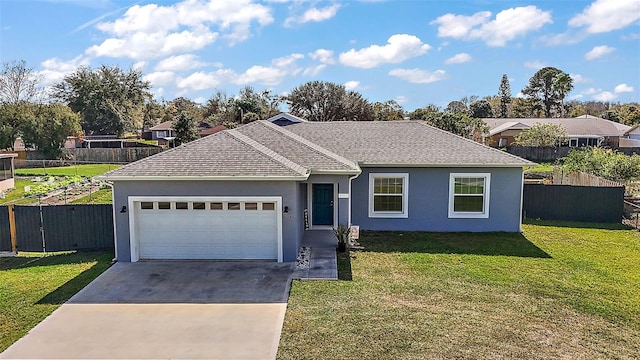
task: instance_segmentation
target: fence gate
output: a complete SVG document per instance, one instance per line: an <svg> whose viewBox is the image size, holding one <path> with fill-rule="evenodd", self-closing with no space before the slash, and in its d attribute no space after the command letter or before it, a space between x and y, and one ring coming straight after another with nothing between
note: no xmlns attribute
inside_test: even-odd
<svg viewBox="0 0 640 360"><path fill-rule="evenodd" d="M9 215L7 206L0 206L0 251L11 251L10 227L9 222Z"/></svg>
<svg viewBox="0 0 640 360"><path fill-rule="evenodd" d="M88 249L114 249L113 220L112 205L106 205L73 205L35 206L14 206L16 229L16 241L18 251L46 252ZM5 207L0 207L0 247L5 247L5 220L8 234L8 213ZM11 247L9 238L9 250Z"/></svg>

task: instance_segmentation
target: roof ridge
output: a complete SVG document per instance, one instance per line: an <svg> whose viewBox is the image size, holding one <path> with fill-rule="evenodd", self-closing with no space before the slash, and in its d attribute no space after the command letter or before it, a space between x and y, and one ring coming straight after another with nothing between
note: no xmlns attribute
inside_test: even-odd
<svg viewBox="0 0 640 360"><path fill-rule="evenodd" d="M424 121L418 121L421 125L429 127L438 131L456 137L465 141L487 149L494 152L498 152L518 160L530 161L517 156L507 152L479 143L478 142L453 133L447 131L436 127L429 124Z"/></svg>
<svg viewBox="0 0 640 360"><path fill-rule="evenodd" d="M260 124L266 127L279 132L284 135L321 154L331 158L341 163L354 169L359 169L357 163L327 149L298 135L287 130L282 127L265 120L266 121L259 121Z"/></svg>
<svg viewBox="0 0 640 360"><path fill-rule="evenodd" d="M269 157L275 161L296 172L302 175L308 175L309 171L308 169L292 161L270 149L256 141L234 129L225 131L226 134L240 141L253 148L259 152Z"/></svg>

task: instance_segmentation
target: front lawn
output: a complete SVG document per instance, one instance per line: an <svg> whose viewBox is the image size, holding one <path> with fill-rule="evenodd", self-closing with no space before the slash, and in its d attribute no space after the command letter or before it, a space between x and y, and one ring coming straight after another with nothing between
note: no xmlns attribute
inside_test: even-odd
<svg viewBox="0 0 640 360"><path fill-rule="evenodd" d="M278 359L367 359L516 358L539 359L576 358L640 358L640 237L637 232L617 226L561 223L524 224L524 235L499 233L473 234L362 232L360 242L364 249L339 258L339 281L293 281L278 354Z"/></svg>
<svg viewBox="0 0 640 360"><path fill-rule="evenodd" d="M70 252L52 254L45 256L39 253L22 253L16 257L0 257L0 352L3 351L51 313L110 266L113 252Z"/></svg>

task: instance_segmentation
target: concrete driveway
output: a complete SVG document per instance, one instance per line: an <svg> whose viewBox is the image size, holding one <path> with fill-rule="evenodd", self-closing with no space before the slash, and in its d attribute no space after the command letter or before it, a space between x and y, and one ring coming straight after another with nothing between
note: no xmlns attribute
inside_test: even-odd
<svg viewBox="0 0 640 360"><path fill-rule="evenodd" d="M275 359L284 317L293 267L291 263L260 262L190 261L155 261L132 263L117 263L77 294L0 355L3 359L20 358L54 358L77 359L99 358L180 359Z"/></svg>

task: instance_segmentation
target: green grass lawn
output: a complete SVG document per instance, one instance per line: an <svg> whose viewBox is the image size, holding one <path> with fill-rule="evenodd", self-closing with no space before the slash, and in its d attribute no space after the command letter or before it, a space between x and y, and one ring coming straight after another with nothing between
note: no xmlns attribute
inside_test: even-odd
<svg viewBox="0 0 640 360"><path fill-rule="evenodd" d="M73 295L85 286L110 266L113 253L109 252L78 252L76 253L59 253L45 256L33 253L24 253L17 257L6 257L0 258L0 352L4 351L10 345L21 337Z"/></svg>
<svg viewBox="0 0 640 360"><path fill-rule="evenodd" d="M75 200L70 203L72 204L112 204L112 191L109 187L108 189L101 189L91 194Z"/></svg>
<svg viewBox="0 0 640 360"><path fill-rule="evenodd" d="M107 164L84 164L80 165L76 165L60 167L42 168L23 168L14 170L17 176L43 176L47 175L52 176L78 176L91 177L99 175L111 170L118 168L121 165Z"/></svg>
<svg viewBox="0 0 640 360"><path fill-rule="evenodd" d="M7 191L6 190L4 199L0 199L0 204L4 204L14 202L17 200L22 199L25 195L24 186L35 184L31 180L27 179L14 179L15 188Z"/></svg>
<svg viewBox="0 0 640 360"><path fill-rule="evenodd" d="M574 358L604 359L609 358L631 359L640 357L640 237L637 232L620 227L562 223L525 224L523 234L421 233L362 232L360 242L364 249L339 258L339 281L293 281L278 354L278 359L434 359L457 358L472 359L501 358L543 359Z"/></svg>
<svg viewBox="0 0 640 360"><path fill-rule="evenodd" d="M540 163L537 165L532 167L526 168L526 172L538 173L542 173L553 172L554 163Z"/></svg>

